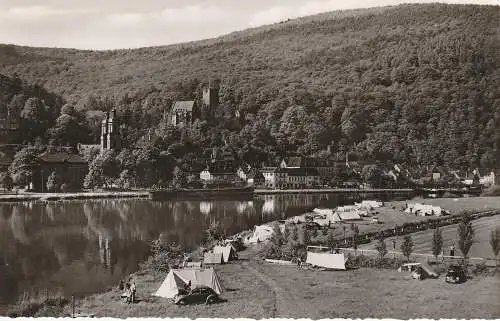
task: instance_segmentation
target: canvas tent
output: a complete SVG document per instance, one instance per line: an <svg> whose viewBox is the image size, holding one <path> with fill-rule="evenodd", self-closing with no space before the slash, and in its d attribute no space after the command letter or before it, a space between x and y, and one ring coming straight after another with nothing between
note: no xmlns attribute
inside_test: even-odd
<svg viewBox="0 0 500 321"><path fill-rule="evenodd" d="M222 253L214 253L208 252L204 254L204 259L203 264L221 264L224 262Z"/></svg>
<svg viewBox="0 0 500 321"><path fill-rule="evenodd" d="M344 254L316 253L308 251L307 256L306 263L316 266L327 268L331 269L346 270L345 263L345 259Z"/></svg>
<svg viewBox="0 0 500 321"><path fill-rule="evenodd" d="M193 262L193 261L191 262L185 262L185 267L194 268L201 268L201 264L202 265L200 261Z"/></svg>
<svg viewBox="0 0 500 321"><path fill-rule="evenodd" d="M221 253L223 258L223 261L226 263L231 260L235 258L235 250L232 245L228 244L229 245L223 246L218 245L213 248L213 253Z"/></svg>
<svg viewBox="0 0 500 321"><path fill-rule="evenodd" d="M352 211L348 212L341 212L335 213L338 215L339 221L347 221L356 220L360 220L361 218L359 211Z"/></svg>
<svg viewBox="0 0 500 321"><path fill-rule="evenodd" d="M191 280L191 288L198 286L207 286L213 289L218 294L222 294L222 287L218 277L213 268L205 269L171 269L167 276L159 288L154 295L157 296L167 298L174 298L179 293L179 289L183 289Z"/></svg>
<svg viewBox="0 0 500 321"><path fill-rule="evenodd" d="M430 216L432 215L441 216L444 212L441 207L437 206L428 205L419 203L410 203L405 210L406 213L415 214L422 216Z"/></svg>
<svg viewBox="0 0 500 321"><path fill-rule="evenodd" d="M379 201L368 200L364 200L360 203L355 203L355 206L360 209L369 209L378 208L383 206L383 203Z"/></svg>
<svg viewBox="0 0 500 321"><path fill-rule="evenodd" d="M314 208L313 211L315 214L326 215L332 215L334 213L333 209L327 208Z"/></svg>
<svg viewBox="0 0 500 321"><path fill-rule="evenodd" d="M256 243L266 241L270 239L273 233L273 229L271 226L267 225L262 225L258 226L255 226L255 228L252 236L248 237L246 241L249 243Z"/></svg>

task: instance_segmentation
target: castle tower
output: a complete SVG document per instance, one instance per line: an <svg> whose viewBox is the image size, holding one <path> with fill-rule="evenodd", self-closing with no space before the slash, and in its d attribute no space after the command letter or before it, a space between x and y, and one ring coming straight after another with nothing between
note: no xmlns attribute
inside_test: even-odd
<svg viewBox="0 0 500 321"><path fill-rule="evenodd" d="M101 130L101 150L110 149L116 149L120 147L119 120L116 114L116 110L114 108L111 113L108 112L105 119L102 121Z"/></svg>
<svg viewBox="0 0 500 321"><path fill-rule="evenodd" d="M202 101L203 107L209 116L210 115L212 118L215 114L216 108L217 108L219 103L219 99L218 94L219 96L218 88L216 88L212 87L212 85L210 81L209 84L208 88L203 88Z"/></svg>

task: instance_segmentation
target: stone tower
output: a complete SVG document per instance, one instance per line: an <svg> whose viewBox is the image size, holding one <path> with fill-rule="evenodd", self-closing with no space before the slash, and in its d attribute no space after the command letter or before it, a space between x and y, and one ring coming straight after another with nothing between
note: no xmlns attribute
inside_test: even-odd
<svg viewBox="0 0 500 321"><path fill-rule="evenodd" d="M202 107L205 111L205 114L212 118L215 116L215 113L217 106L218 108L219 100L218 94L219 96L218 88L214 88L210 82L208 88L204 88L203 90L202 97Z"/></svg>
<svg viewBox="0 0 500 321"><path fill-rule="evenodd" d="M105 119L102 121L101 134L101 150L110 149L116 149L120 147L119 119L116 114L116 110L114 108L111 113L108 112Z"/></svg>

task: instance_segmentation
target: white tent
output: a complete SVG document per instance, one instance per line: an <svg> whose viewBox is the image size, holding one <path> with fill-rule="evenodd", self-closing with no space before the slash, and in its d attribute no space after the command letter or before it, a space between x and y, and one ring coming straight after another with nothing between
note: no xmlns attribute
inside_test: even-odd
<svg viewBox="0 0 500 321"><path fill-rule="evenodd" d="M203 264L220 264L224 263L223 257L222 253L218 253L208 252L204 254L204 257Z"/></svg>
<svg viewBox="0 0 500 321"><path fill-rule="evenodd" d="M349 205L345 206L340 206L336 208L336 212L349 212L357 210L359 208L355 205Z"/></svg>
<svg viewBox="0 0 500 321"><path fill-rule="evenodd" d="M308 252L307 255L306 263L316 266L327 268L331 269L346 270L345 263L345 259L344 254L317 253L312 252Z"/></svg>
<svg viewBox="0 0 500 321"><path fill-rule="evenodd" d="M360 203L355 203L356 206L360 209L367 209L378 208L383 206L383 203L379 201L368 200L364 200Z"/></svg>
<svg viewBox="0 0 500 321"><path fill-rule="evenodd" d="M266 241L270 239L273 233L273 229L271 226L267 225L263 225L259 226L255 226L255 228L252 236L248 237L246 241L249 243L256 243Z"/></svg>
<svg viewBox="0 0 500 321"><path fill-rule="evenodd" d="M234 249L232 245L229 244L225 246L220 246L218 245L213 248L213 253L221 253L224 261L226 263L234 258L235 249Z"/></svg>
<svg viewBox="0 0 500 321"><path fill-rule="evenodd" d="M334 213L334 210L329 208L315 208L314 207L313 212L317 214L326 215L330 214L330 215Z"/></svg>
<svg viewBox="0 0 500 321"><path fill-rule="evenodd" d="M218 294L222 294L222 287L218 277L213 268L203 269L187 268L189 269L173 269L169 272L161 285L154 295L156 296L168 298L173 298L178 294L179 289L183 289L191 280L191 288L198 286L207 286L213 289Z"/></svg>
<svg viewBox="0 0 500 321"><path fill-rule="evenodd" d="M407 213L415 214L416 213L421 216L433 216L431 215L441 216L443 213L442 207L429 205L418 203L410 203L406 209L405 210L406 214Z"/></svg>
<svg viewBox="0 0 500 321"><path fill-rule="evenodd" d="M338 212L336 213L341 221L362 220L361 219L361 217L359 211L351 211L347 212Z"/></svg>

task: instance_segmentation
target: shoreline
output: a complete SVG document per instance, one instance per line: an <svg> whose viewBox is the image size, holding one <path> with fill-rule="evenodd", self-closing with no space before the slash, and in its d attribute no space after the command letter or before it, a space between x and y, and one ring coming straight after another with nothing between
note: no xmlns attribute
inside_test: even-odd
<svg viewBox="0 0 500 321"><path fill-rule="evenodd" d="M52 193L21 192L17 194L12 193L6 194L0 194L0 203L5 202L47 201L70 200L99 199L113 199L120 198L127 199L131 198L152 199L152 190L142 190L140 191L117 191L95 192ZM416 190L412 189L288 189L284 190L268 189L255 189L250 197L257 195L295 194L313 194L329 193L333 194L338 193L358 193L360 194L367 193L411 194ZM213 198L226 196L222 193L213 193ZM200 194L199 197L189 197L189 199L195 199L205 200L204 196ZM187 194L191 191L186 190ZM234 196L238 196L236 193Z"/></svg>
<svg viewBox="0 0 500 321"><path fill-rule="evenodd" d="M37 201L47 201L70 200L97 199L104 199L127 198L149 198L149 191L135 191L113 192L87 192L65 193L30 193L8 194L0 194L0 202L14 202Z"/></svg>
<svg viewBox="0 0 500 321"><path fill-rule="evenodd" d="M313 193L357 193L361 194L366 193L412 193L416 190L410 188L406 189L355 189L341 188L337 189L333 188L326 188L324 189L255 189L254 194L260 194L264 195L269 194L297 194L302 193L306 194Z"/></svg>

